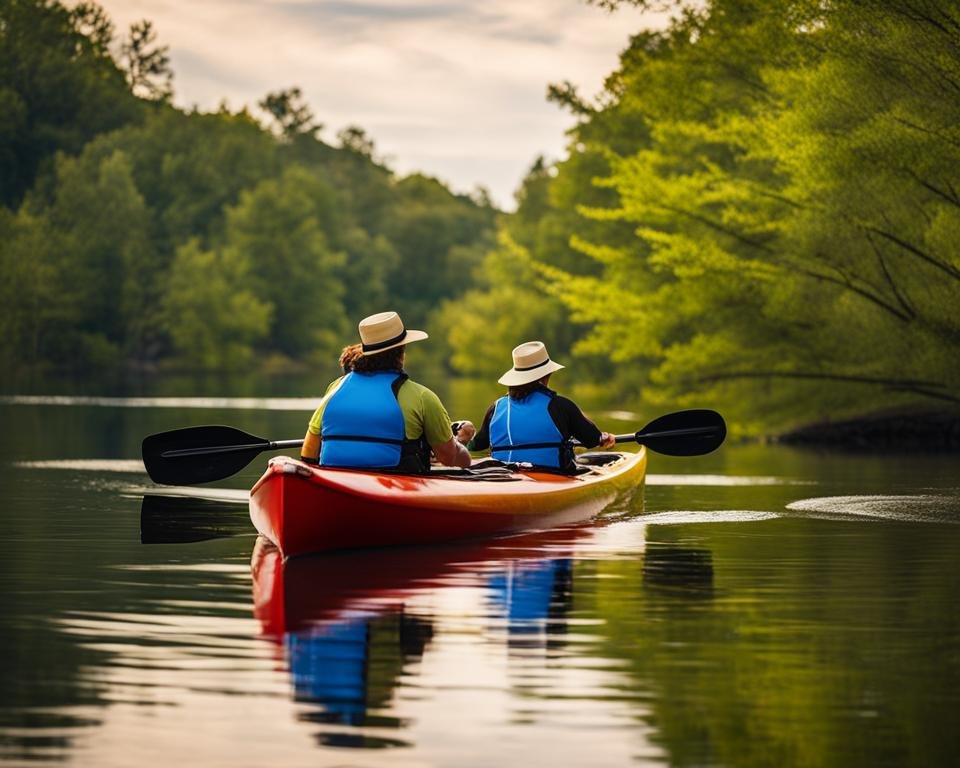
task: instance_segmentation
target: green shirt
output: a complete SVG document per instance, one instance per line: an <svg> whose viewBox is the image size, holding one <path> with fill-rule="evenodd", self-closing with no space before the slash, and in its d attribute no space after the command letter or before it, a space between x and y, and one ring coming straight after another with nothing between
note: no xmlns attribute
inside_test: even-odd
<svg viewBox="0 0 960 768"><path fill-rule="evenodd" d="M431 447L436 447L449 441L452 437L450 417L437 395L429 389L407 378L397 393L397 400L404 418L406 438L412 440L424 435ZM330 383L307 428L311 434L320 435L322 415L326 405L345 379L345 375Z"/></svg>

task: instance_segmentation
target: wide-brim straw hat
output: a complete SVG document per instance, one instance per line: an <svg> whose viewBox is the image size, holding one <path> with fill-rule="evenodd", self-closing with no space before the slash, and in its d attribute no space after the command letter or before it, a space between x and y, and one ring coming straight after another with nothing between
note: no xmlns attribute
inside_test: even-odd
<svg viewBox="0 0 960 768"><path fill-rule="evenodd" d="M508 386L518 386L536 381L553 372L566 367L551 360L543 342L537 341L530 341L522 344L514 348L512 352L514 366L500 377L498 383Z"/></svg>
<svg viewBox="0 0 960 768"><path fill-rule="evenodd" d="M388 311L369 316L360 321L359 330L362 346L362 355L368 356L380 353L401 346L428 338L428 333L418 330L406 329L398 313L393 311Z"/></svg>

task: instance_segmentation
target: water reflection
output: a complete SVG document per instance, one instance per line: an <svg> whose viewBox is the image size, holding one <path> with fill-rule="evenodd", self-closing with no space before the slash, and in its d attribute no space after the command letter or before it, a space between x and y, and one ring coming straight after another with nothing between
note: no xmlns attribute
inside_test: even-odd
<svg viewBox="0 0 960 768"><path fill-rule="evenodd" d="M140 539L142 544L171 544L190 543L230 537L250 532L251 526L247 506L220 500L147 494L141 502L140 525Z"/></svg>
<svg viewBox="0 0 960 768"><path fill-rule="evenodd" d="M650 590L690 597L709 598L713 596L713 560L711 550L703 548L690 548L655 543L646 545L642 577L644 587Z"/></svg>
<svg viewBox="0 0 960 768"><path fill-rule="evenodd" d="M572 603L573 560L569 557L553 557L529 562L510 561L505 563L486 579L490 605L494 617L501 617L506 621L508 647L513 650L522 649L556 647L566 630L565 619Z"/></svg>
<svg viewBox="0 0 960 768"><path fill-rule="evenodd" d="M548 639L564 633L564 616L571 603L573 566L570 548L574 540L589 534L586 528L572 528L524 535L469 545L328 554L287 559L264 537L257 540L251 560L254 612L263 633L289 671L295 702L312 705L297 716L300 721L321 725L315 740L325 746L376 748L405 745L405 740L384 734L382 729L401 729L407 723L390 714L397 685L414 674L438 626L433 604L439 591L481 590L488 619L506 626L509 649L549 647Z"/></svg>

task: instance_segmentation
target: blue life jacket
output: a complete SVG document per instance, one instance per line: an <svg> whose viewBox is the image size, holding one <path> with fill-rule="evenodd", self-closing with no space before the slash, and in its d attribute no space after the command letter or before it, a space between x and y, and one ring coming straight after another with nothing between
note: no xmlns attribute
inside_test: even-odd
<svg viewBox="0 0 960 768"><path fill-rule="evenodd" d="M400 469L403 457L421 442L406 440L404 416L397 400L397 392L408 376L404 373L381 371L370 373L350 372L327 403L322 414L320 465L341 468L361 468Z"/></svg>
<svg viewBox="0 0 960 768"><path fill-rule="evenodd" d="M507 462L526 462L543 467L559 469L565 465L564 456L566 448L566 442L547 410L552 396L545 391L535 390L521 400L515 400L508 395L498 399L489 426L491 454L495 459Z"/></svg>
<svg viewBox="0 0 960 768"><path fill-rule="evenodd" d="M371 632L368 619L347 619L300 632L293 632L285 634L285 641L296 699L321 704L334 721L350 724L360 724L366 714L367 678Z"/></svg>

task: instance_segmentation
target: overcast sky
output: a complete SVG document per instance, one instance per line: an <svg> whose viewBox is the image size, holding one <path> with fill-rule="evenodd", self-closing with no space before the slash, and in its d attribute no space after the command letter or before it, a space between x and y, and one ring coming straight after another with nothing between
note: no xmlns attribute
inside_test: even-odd
<svg viewBox="0 0 960 768"><path fill-rule="evenodd" d="M471 191L478 183L488 188L498 205L513 208L513 192L538 153L554 159L562 156L570 116L544 99L548 83L571 80L588 96L597 92L631 35L643 27L662 27L665 19L626 8L611 14L579 0L100 0L123 35L131 22L145 18L153 21L161 42L169 46L174 73L175 104L214 110L224 99L231 109L253 105L268 92L299 85L324 130L321 135L330 142L345 125L361 125L375 141L378 154L400 173L419 171L439 177L457 191Z"/></svg>

